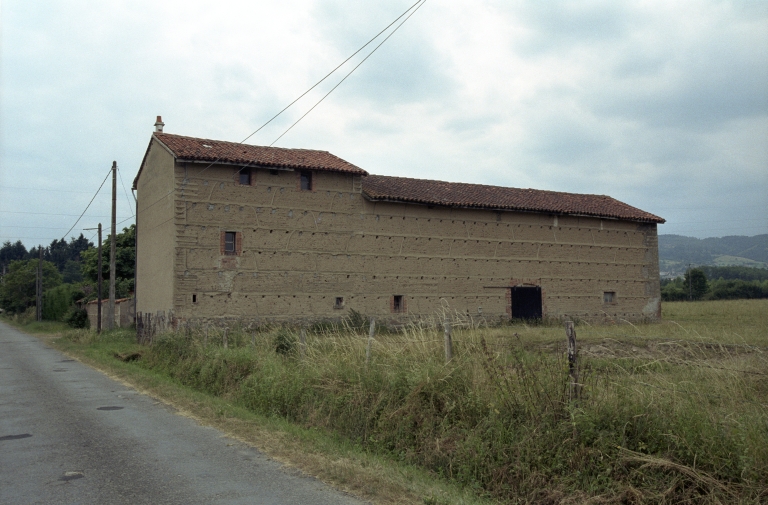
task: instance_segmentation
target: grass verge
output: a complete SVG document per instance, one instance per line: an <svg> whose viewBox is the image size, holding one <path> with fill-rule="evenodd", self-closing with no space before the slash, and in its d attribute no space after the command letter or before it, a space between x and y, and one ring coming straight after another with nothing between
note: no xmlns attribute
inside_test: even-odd
<svg viewBox="0 0 768 505"><path fill-rule="evenodd" d="M489 505L492 501L477 496L472 491L439 479L422 468L395 462L388 458L365 451L360 446L326 430L297 424L276 416L258 414L225 398L213 395L182 384L165 373L116 359L114 355L146 352L147 348L135 345L133 330L118 330L103 333L100 338L88 330L73 330L59 323L45 321L21 324L7 318L1 320L26 332L34 334L54 347L124 383L171 406L178 414L192 418L205 425L217 428L231 437L254 446L288 467L298 469L340 489L378 504L432 504Z"/></svg>
<svg viewBox="0 0 768 505"><path fill-rule="evenodd" d="M169 401L204 421L251 442L278 458L378 503L480 503L486 500L507 503L758 503L768 500L768 300L665 304L664 324L579 326L581 397L570 398L564 334L560 325L514 325L490 328L455 317L454 360L443 363L441 331L434 321L420 321L396 333L380 332L372 344L370 361L366 363L366 339L350 325L320 325L310 329L305 347L291 329L235 329L225 334L215 329L193 328L158 338L150 348L135 347L130 333L116 332L95 340L89 332L68 332L56 345ZM143 352L141 360L128 364L114 359L114 353Z"/></svg>

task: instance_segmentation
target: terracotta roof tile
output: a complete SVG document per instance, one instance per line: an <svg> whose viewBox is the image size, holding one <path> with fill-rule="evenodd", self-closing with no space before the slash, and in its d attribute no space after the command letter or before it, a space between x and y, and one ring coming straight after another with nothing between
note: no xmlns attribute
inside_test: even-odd
<svg viewBox="0 0 768 505"><path fill-rule="evenodd" d="M664 219L603 195L590 195L483 185L374 175L363 178L363 192L370 199L376 201L393 201L475 208L545 212L558 214L583 215L645 222L664 223Z"/></svg>
<svg viewBox="0 0 768 505"><path fill-rule="evenodd" d="M342 172L363 175L367 175L366 171L326 151L258 146L247 144L189 137L165 133L154 133L153 137L161 142L179 159L206 162L212 162L216 161L247 165L247 164L279 168L305 169Z"/></svg>

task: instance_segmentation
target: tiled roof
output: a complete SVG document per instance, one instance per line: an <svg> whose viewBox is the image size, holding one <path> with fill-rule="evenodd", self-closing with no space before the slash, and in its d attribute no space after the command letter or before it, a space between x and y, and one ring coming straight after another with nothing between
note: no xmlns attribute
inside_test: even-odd
<svg viewBox="0 0 768 505"><path fill-rule="evenodd" d="M189 137L165 133L155 132L152 138L166 146L177 159L182 160L214 163L215 162L279 168L305 169L340 172L362 175L367 175L366 171L326 151L257 146L239 143Z"/></svg>
<svg viewBox="0 0 768 505"><path fill-rule="evenodd" d="M578 194L529 189L523 189L504 187L385 176L370 175L363 178L363 193L370 199L376 201L392 201L474 208L529 211L571 215L583 215L645 222L664 223L664 219L626 204L607 196Z"/></svg>

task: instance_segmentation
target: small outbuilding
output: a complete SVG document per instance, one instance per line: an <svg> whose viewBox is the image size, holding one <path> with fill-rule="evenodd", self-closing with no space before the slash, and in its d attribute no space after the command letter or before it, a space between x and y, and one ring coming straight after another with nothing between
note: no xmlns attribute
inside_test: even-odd
<svg viewBox="0 0 768 505"><path fill-rule="evenodd" d="M129 298L115 299L115 327L129 327L134 323L135 319L134 298ZM97 329L98 313L98 300L92 300L85 305L89 320L90 328ZM105 298L102 302L102 329L107 328L107 306L110 300Z"/></svg>

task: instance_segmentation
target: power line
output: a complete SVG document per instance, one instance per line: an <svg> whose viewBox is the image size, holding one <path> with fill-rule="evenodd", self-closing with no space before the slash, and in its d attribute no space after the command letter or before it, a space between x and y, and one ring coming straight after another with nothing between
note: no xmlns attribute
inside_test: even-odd
<svg viewBox="0 0 768 505"><path fill-rule="evenodd" d="M24 226L2 225L2 228L13 228L34 229L47 229L56 230L65 229L62 227L46 227Z"/></svg>
<svg viewBox="0 0 768 505"><path fill-rule="evenodd" d="M124 190L124 193L126 197L130 211L131 211L131 217L134 217L134 214L130 199L128 196L126 188L124 182L122 178L120 170L118 166L118 174L120 178L121 184Z"/></svg>
<svg viewBox="0 0 768 505"><path fill-rule="evenodd" d="M244 139L237 143L242 144L270 123L298 101L333 74L342 66L390 28L399 20L415 8L417 9L421 7L426 0L418 0L388 25L341 63L330 72L297 98L290 103L274 116ZM157 200L146 207L137 210L138 214L152 207L174 192L175 188L161 197ZM212 166L222 159L218 157L197 174L198 176L205 172ZM249 164L243 165L238 172L250 165ZM165 223L160 223L154 227L156 227ZM334 88L339 86L340 82ZM414 10L408 17L413 14ZM372 51L368 56L374 52ZM396 31L399 26L394 30Z"/></svg>
<svg viewBox="0 0 768 505"><path fill-rule="evenodd" d="M56 189L36 188L18 187L4 186L0 186L0 189L11 189L20 190L43 191L53 192L68 193L90 193L87 191L64 190Z"/></svg>
<svg viewBox="0 0 768 505"><path fill-rule="evenodd" d="M83 216L90 206L100 191L107 179L111 173L111 167L109 171L96 192L89 203L86 207L82 214L78 218L69 230L62 236L62 241L70 231L76 226L79 221Z"/></svg>
<svg viewBox="0 0 768 505"><path fill-rule="evenodd" d="M400 24L361 61L340 81L329 91L303 115L269 145L272 146L281 138L286 134L323 101L337 88L380 47L424 4L426 0L423 0ZM413 8L412 6L409 10Z"/></svg>
<svg viewBox="0 0 768 505"><path fill-rule="evenodd" d="M371 43L410 11L417 5L426 1L427 0L418 0L399 16L362 46L325 76L274 116L252 133L240 142L241 144L257 133L307 94L324 81Z"/></svg>
<svg viewBox="0 0 768 505"><path fill-rule="evenodd" d="M8 213L28 215L43 215L65 217L77 217L77 214L72 214L50 213L32 212L18 211L14 211L0 210L0 213ZM95 217L108 218L111 216L99 215L92 215L88 217Z"/></svg>

